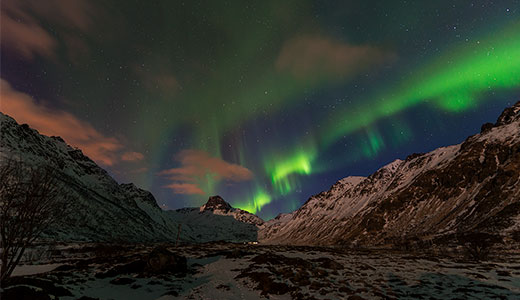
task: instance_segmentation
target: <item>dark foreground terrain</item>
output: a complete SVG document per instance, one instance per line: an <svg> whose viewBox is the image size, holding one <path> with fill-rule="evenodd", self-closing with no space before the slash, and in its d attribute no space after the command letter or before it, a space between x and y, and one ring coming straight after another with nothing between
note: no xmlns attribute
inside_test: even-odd
<svg viewBox="0 0 520 300"><path fill-rule="evenodd" d="M49 256L40 255L38 265L22 265L15 271L16 275L4 289L2 299L216 299L520 299L520 258L519 254L496 255L488 261L479 263L444 255L406 254L385 250L354 250L333 248L248 245L214 243L201 245L176 247L169 245L143 246L100 245L96 244L71 244L54 247Z"/></svg>

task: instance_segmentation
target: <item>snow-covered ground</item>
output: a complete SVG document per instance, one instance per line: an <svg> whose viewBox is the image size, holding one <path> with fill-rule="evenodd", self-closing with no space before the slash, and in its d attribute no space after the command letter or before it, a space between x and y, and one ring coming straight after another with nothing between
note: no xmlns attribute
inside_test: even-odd
<svg viewBox="0 0 520 300"><path fill-rule="evenodd" d="M15 268L12 274L12 276L22 276L39 274L48 272L53 270L62 265L63 264L54 264L50 263L52 264L31 265L20 265Z"/></svg>
<svg viewBox="0 0 520 300"><path fill-rule="evenodd" d="M501 255L490 261L475 263L451 257L434 257L423 254L414 255L379 250L359 251L338 248L275 246L212 243L191 246L167 247L173 253L187 257L188 271L181 273L169 272L153 275L120 267L146 257L153 247L132 245L122 246L106 246L86 245L82 247L69 247L74 253L62 253L62 259L55 257L40 266L21 266L19 270L40 270L35 275L15 277L15 286L5 288L12 295L1 299L13 299L13 291L23 292L22 285L64 299L76 299L85 296L89 299L159 299L163 300L178 299L350 299L441 299L520 299L520 254Z"/></svg>

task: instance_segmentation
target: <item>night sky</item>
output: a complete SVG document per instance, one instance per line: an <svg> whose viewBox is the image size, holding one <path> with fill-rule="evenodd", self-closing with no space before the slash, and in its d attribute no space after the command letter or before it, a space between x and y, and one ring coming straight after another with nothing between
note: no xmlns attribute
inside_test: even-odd
<svg viewBox="0 0 520 300"><path fill-rule="evenodd" d="M203 1L172 1L2 0L1 8L1 111L47 135L60 135L70 144L81 149L120 182L131 182L152 192L160 205L167 209L202 205L210 195L218 194L233 205L257 214L265 220L296 209L312 195L327 189L338 180L350 175L367 175L395 159L461 142L469 135L477 133L484 122L494 122L504 108L520 99L520 1Z"/></svg>

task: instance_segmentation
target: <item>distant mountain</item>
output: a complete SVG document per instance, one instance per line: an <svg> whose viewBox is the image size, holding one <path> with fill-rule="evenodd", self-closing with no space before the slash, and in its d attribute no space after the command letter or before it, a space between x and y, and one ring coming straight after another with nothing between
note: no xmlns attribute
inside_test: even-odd
<svg viewBox="0 0 520 300"><path fill-rule="evenodd" d="M24 162L34 164L47 164L59 171L60 181L72 198L72 212L68 215L56 226L50 229L47 234L55 239L66 241L119 241L132 242L175 241L180 223L181 225L181 242L202 242L222 240L238 242L256 240L257 224L264 223L260 218L227 205L224 212L213 197L208 201L207 208L196 208L197 214L191 213L192 209L176 211L164 211L158 206L154 197L150 192L138 188L133 184L119 184L103 169L77 149L70 146L60 137L49 137L40 134L26 124L20 125L12 118L0 112L0 157L19 156ZM213 222L213 226L207 225Z"/></svg>
<svg viewBox="0 0 520 300"><path fill-rule="evenodd" d="M467 138L462 144L440 148L425 154L412 154L405 160L396 160L367 177L348 177L339 181L328 190L312 197L300 208L292 213L281 215L265 223L259 233L260 241L266 243L321 245L354 244L371 246L397 243L405 240L422 239L444 239L468 232L475 231L499 234L512 241L520 242L520 101L503 112L495 124L484 124L480 133Z"/></svg>
<svg viewBox="0 0 520 300"><path fill-rule="evenodd" d="M208 199L207 203L200 207L188 208L184 208L173 211L168 211L171 218L177 222L188 226L194 230L193 234L196 240L202 242L222 240L237 242L246 241L257 241L258 237L258 227L264 223L262 219L255 215L243 210L233 207L219 196L213 196Z"/></svg>
<svg viewBox="0 0 520 300"><path fill-rule="evenodd" d="M226 216L231 216L235 219L241 222L258 226L262 225L264 222L261 218L242 209L234 208L228 203L224 199L217 195L218 196L213 196L208 199L207 203L200 207L199 210L201 212L208 212L215 215Z"/></svg>

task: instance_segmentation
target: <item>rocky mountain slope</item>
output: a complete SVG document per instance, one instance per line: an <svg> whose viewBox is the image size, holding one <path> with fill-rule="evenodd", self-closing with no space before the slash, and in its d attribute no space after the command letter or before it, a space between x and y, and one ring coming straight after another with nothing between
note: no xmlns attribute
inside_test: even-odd
<svg viewBox="0 0 520 300"><path fill-rule="evenodd" d="M212 210L197 207L197 214L174 211L163 211L157 204L152 194L131 184L119 184L105 171L78 149L72 147L59 137L49 137L40 134L26 124L20 125L12 118L0 112L0 158L12 157L21 158L24 162L34 164L48 164L58 171L59 179L72 199L72 211L56 226L47 232L54 239L69 241L115 241L130 242L175 241L180 223L182 228L180 238L182 242L201 242L221 240L230 241L245 241L256 240L257 226L249 224L261 224L262 220L255 216L233 208L228 208L229 213L222 213L220 209ZM212 223L218 226L207 226Z"/></svg>
<svg viewBox="0 0 520 300"><path fill-rule="evenodd" d="M214 215L225 216L231 216L235 219L241 222L258 226L263 224L264 222L261 218L242 209L234 208L228 203L224 201L221 197L217 195L209 198L207 203L199 208L197 209L202 213L207 212Z"/></svg>
<svg viewBox="0 0 520 300"><path fill-rule="evenodd" d="M258 237L258 226L264 223L259 217L246 211L232 207L219 196L211 196L207 203L200 207L188 208L184 208L172 211L168 211L170 217L177 222L190 227L193 231L194 238L200 242L204 242L222 240L235 242L250 241L257 241Z"/></svg>
<svg viewBox="0 0 520 300"><path fill-rule="evenodd" d="M437 149L429 153L410 155L405 161L397 160L383 167L368 177L348 177L339 181L328 190L312 197L299 209L292 213L279 216L265 223L259 234L259 239L265 243L337 245L342 244L380 245L415 239L430 240L475 231L499 234L510 240L518 242L520 234L520 101L503 112L495 124L484 124L480 133L469 137L461 144Z"/></svg>

